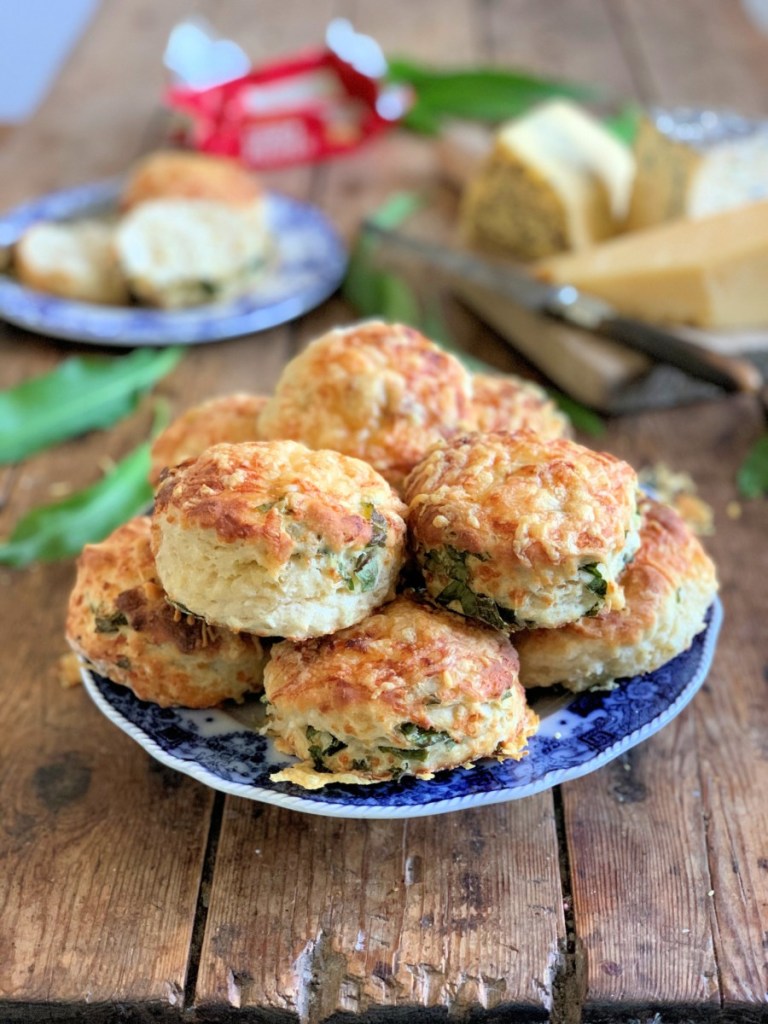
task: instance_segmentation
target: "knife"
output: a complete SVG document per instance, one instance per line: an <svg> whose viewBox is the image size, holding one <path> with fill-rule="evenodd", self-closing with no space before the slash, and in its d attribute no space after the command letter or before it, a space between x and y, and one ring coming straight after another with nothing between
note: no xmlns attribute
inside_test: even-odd
<svg viewBox="0 0 768 1024"><path fill-rule="evenodd" d="M762 375L756 366L747 360L715 353L677 335L672 331L620 314L608 304L569 285L552 285L532 277L517 269L492 263L467 252L445 247L400 233L366 219L361 231L394 248L418 257L427 264L495 292L528 310L604 336L653 359L679 368L690 375L717 385L728 391L758 393L763 384Z"/></svg>

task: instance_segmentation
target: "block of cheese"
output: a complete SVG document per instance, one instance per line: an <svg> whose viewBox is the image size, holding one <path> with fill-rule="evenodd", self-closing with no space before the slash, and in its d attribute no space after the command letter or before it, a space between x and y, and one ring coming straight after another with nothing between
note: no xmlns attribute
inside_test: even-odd
<svg viewBox="0 0 768 1024"><path fill-rule="evenodd" d="M621 312L652 321L686 323L709 328L742 328L768 325L768 199L695 220L678 220L618 237L584 251L551 258L536 265L539 275L551 281L571 284L581 290L605 300Z"/></svg>
<svg viewBox="0 0 768 1024"><path fill-rule="evenodd" d="M491 152L463 196L461 217L464 233L470 243L523 260L535 259L564 250L582 248L616 233L626 216L634 169L633 154L590 114L568 100L549 101L499 129Z"/></svg>
<svg viewBox="0 0 768 1024"><path fill-rule="evenodd" d="M768 197L768 125L734 115L703 111L670 110L654 112L642 119L635 142L637 168L627 222L627 230L631 231L681 217L697 218Z"/></svg>

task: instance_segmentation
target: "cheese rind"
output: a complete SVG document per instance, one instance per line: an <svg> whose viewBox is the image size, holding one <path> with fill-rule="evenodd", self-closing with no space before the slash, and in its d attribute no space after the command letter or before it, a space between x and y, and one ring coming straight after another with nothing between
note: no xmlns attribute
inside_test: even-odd
<svg viewBox="0 0 768 1024"><path fill-rule="evenodd" d="M505 125L498 131L492 152L463 197L462 216L464 232L470 242L525 260L540 258L559 251L586 247L617 232L626 215L635 163L627 148L586 111L567 101L552 101Z"/></svg>
<svg viewBox="0 0 768 1024"><path fill-rule="evenodd" d="M542 261L536 268L541 277L560 283L567 283L607 301L619 311L653 321L685 323L711 328L741 328L768 325L768 199L698 220L679 220L619 237L585 251Z"/></svg>
<svg viewBox="0 0 768 1024"><path fill-rule="evenodd" d="M633 231L674 219L706 216L765 198L768 194L768 128L724 115L711 114L708 122L700 112L661 111L642 119L634 144L637 168L626 227Z"/></svg>

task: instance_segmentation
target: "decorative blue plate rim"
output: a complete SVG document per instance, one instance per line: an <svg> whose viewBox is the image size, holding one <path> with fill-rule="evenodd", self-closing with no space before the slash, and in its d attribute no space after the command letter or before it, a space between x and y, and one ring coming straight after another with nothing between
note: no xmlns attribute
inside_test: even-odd
<svg viewBox="0 0 768 1024"><path fill-rule="evenodd" d="M139 700L129 691L80 666L86 690L104 715L143 747L153 758L222 792L302 812L342 818L375 819L403 819L485 806L529 796L592 772L654 734L682 711L705 681L712 661L724 612L717 598L707 613L707 624L688 650L652 673L621 681L614 690L572 693L532 690L530 701L541 717L541 728L529 743L530 755L519 762L480 762L471 772L460 768L440 773L431 781L410 779L367 787L332 785L311 793L291 784L270 782L269 773L293 760L275 752L271 742L237 719L239 708L198 711L163 709Z"/></svg>
<svg viewBox="0 0 768 1024"><path fill-rule="evenodd" d="M141 346L188 345L220 340L271 328L295 318L318 306L337 289L346 272L347 254L338 233L326 216L315 206L270 190L266 195L266 214L274 250L252 291L226 303L176 310L163 310L137 306L112 307L69 300L29 289L8 275L0 273L0 318L28 330L68 340L114 346ZM0 247L13 244L27 227L40 220L60 220L97 215L113 209L120 191L121 179L109 179L53 192L17 206L0 217Z"/></svg>

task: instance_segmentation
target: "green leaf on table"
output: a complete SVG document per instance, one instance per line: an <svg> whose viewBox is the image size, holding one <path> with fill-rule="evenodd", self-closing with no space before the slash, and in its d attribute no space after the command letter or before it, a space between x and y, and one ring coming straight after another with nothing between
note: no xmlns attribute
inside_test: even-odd
<svg viewBox="0 0 768 1024"><path fill-rule="evenodd" d="M48 446L79 435L89 430L108 426L132 412L140 396L177 364L183 351L179 348L154 350L146 348L120 357L74 357L66 360L51 372L38 376L0 394L0 463L15 462Z"/></svg>
<svg viewBox="0 0 768 1024"><path fill-rule="evenodd" d="M351 254L345 279L342 285L342 295L361 317L379 316L385 319L415 324L413 317L418 313L418 302L412 290L405 280L392 272L376 267L375 260L376 238L366 234L364 227ZM396 227L409 217L421 204L422 200L414 193L399 192L394 194L369 217L371 221L381 227L391 229Z"/></svg>
<svg viewBox="0 0 768 1024"><path fill-rule="evenodd" d="M743 497L753 499L768 495L768 433L764 433L751 448L746 458L738 470L737 481L739 492Z"/></svg>
<svg viewBox="0 0 768 1024"><path fill-rule="evenodd" d="M51 561L77 555L84 545L102 540L116 528L148 507L153 497L153 490L148 481L151 440L138 446L111 469L96 483L57 502L35 508L19 520L7 541L0 544L0 564L20 568L37 561ZM168 421L167 407L161 406L156 413L153 435Z"/></svg>
<svg viewBox="0 0 768 1024"><path fill-rule="evenodd" d="M552 389L548 389L548 393L561 411L565 413L575 428L588 435L597 437L605 433L605 423L597 414L571 397Z"/></svg>
<svg viewBox="0 0 768 1024"><path fill-rule="evenodd" d="M399 226L423 205L423 198L416 193L399 191L395 193L386 200L381 206L376 209L369 219L379 227L389 229L393 229Z"/></svg>
<svg viewBox="0 0 768 1024"><path fill-rule="evenodd" d="M637 104L630 103L624 105L617 113L604 119L605 126L618 138L629 146L633 144L639 127L642 110Z"/></svg>
<svg viewBox="0 0 768 1024"><path fill-rule="evenodd" d="M441 69L423 65L404 59L392 59L389 64L389 77L392 81L411 85L415 94L415 102L402 123L413 130L425 133L434 133L439 129L441 119L445 116L492 122L499 122L520 115L534 104L556 97L566 97L584 101L595 100L601 94L594 86L548 79L539 76L497 68Z"/></svg>

